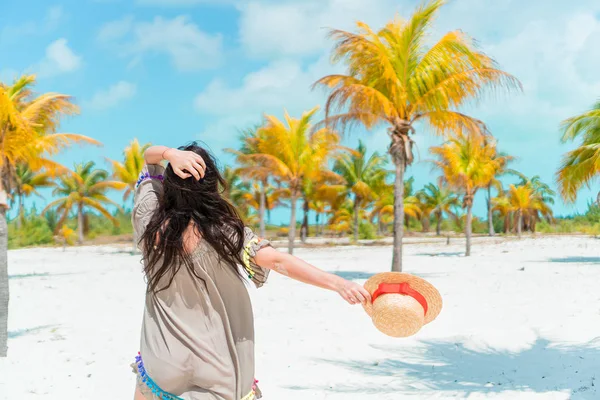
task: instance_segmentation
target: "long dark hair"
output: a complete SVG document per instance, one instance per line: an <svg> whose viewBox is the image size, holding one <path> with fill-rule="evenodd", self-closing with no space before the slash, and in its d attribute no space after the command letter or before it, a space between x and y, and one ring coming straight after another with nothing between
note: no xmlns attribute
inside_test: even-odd
<svg viewBox="0 0 600 400"><path fill-rule="evenodd" d="M159 205L140 240L143 244L143 253L146 263L144 268L149 292L157 293L170 287L175 275L183 264L196 278L201 279L194 268L189 251L185 248L184 233L191 224L200 238L214 249L222 261L228 264L238 272L237 265L244 264L241 256L244 240L244 224L235 207L221 195L226 188L226 182L219 171L214 157L206 150L194 142L178 149L194 152L202 157L206 164L205 176L198 182L194 177L183 179L176 175L169 163L166 169L163 182L164 194L159 200ZM167 283L159 288L159 284L163 278L169 279Z"/></svg>

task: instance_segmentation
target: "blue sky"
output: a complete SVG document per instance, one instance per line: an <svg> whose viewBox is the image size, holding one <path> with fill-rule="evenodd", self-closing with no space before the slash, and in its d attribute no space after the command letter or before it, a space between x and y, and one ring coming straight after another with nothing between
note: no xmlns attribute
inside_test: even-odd
<svg viewBox="0 0 600 400"><path fill-rule="evenodd" d="M103 148L76 147L58 156L58 160L66 164L92 159L105 166L104 157L120 159L122 150L134 136L141 141L176 146L191 140L203 140L225 164L231 161L220 149L235 146L239 129L258 123L263 113L281 115L284 107L293 115L324 103L324 93L309 88L320 76L341 71L341 66L330 65L328 56L331 44L326 37L327 28L352 29L357 18L378 27L397 14L408 16L417 2L384 0L100 0L34 1L5 4L0 15L0 79L6 81L21 73L38 73L38 91L55 91L73 95L81 108L81 115L65 120L60 130L88 135L104 143ZM600 96L600 46L600 1L582 0L575 2L532 0L454 0L444 7L434 27L432 39L450 30L460 29L473 36L500 67L518 77L524 85L524 93L489 96L467 111L486 122L499 140L500 149L518 158L513 167L528 175L538 175L551 184L562 154L574 146L559 143L558 125L562 119L588 109ZM438 176L427 163L429 146L440 141L423 128L417 132L418 162L409 171L419 187ZM388 139L384 128L370 132L355 130L347 135L344 142L353 146L363 137L371 150L385 151ZM559 199L554 211L559 215L584 211L591 196L600 189L596 180L594 190L582 190L575 205L564 205ZM476 212L481 215L485 205L481 196L476 201ZM286 219L286 210L281 210L274 219ZM41 207L45 202L37 199L36 204Z"/></svg>

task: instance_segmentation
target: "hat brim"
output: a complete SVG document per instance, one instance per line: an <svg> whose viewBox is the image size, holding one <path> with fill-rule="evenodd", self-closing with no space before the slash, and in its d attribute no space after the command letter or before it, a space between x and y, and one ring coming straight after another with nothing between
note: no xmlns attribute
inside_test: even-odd
<svg viewBox="0 0 600 400"><path fill-rule="evenodd" d="M424 296L427 302L428 310L425 316L424 323L427 324L434 320L438 316L441 311L443 304L442 298L438 290L431 284L422 278L409 274L397 272L388 272L375 275L366 281L364 285L365 289L372 295L377 289L381 283L408 283L412 289L417 291ZM371 316L373 305L368 301L364 306L366 312Z"/></svg>

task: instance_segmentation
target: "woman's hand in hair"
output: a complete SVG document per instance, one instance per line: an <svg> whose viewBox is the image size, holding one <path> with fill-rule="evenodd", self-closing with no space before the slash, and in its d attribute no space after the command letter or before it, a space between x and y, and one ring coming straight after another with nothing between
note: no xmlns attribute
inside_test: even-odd
<svg viewBox="0 0 600 400"><path fill-rule="evenodd" d="M198 180L205 176L206 163L201 156L191 151L182 151L177 149L164 146L151 146L144 153L145 162L148 164L158 164L163 160L169 161L175 173L180 177L184 179L194 176Z"/></svg>
<svg viewBox="0 0 600 400"><path fill-rule="evenodd" d="M206 165L202 157L194 152L190 151L183 151L171 148L165 151L163 156L171 165L175 173L181 178L185 179L193 176L196 180L200 180L205 174Z"/></svg>

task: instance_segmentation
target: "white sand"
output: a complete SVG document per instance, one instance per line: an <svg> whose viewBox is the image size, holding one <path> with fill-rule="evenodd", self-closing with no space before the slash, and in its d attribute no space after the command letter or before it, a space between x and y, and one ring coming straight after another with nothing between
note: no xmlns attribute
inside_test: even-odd
<svg viewBox="0 0 600 400"><path fill-rule="evenodd" d="M462 243L406 245L405 270L428 279L440 289L446 306L437 320L410 339L389 339L374 329L361 307L346 305L336 294L305 286L274 274L266 287L254 292L257 338L257 375L267 400L341 399L600 399L600 240L572 237L515 240L476 240L473 257L462 257ZM9 252L11 283L9 358L0 360L0 399L132 399L134 376L128 367L137 351L144 289L139 258L110 247L18 250ZM361 282L373 273L389 269L391 247L340 247L325 249L300 249L297 254L322 268Z"/></svg>

